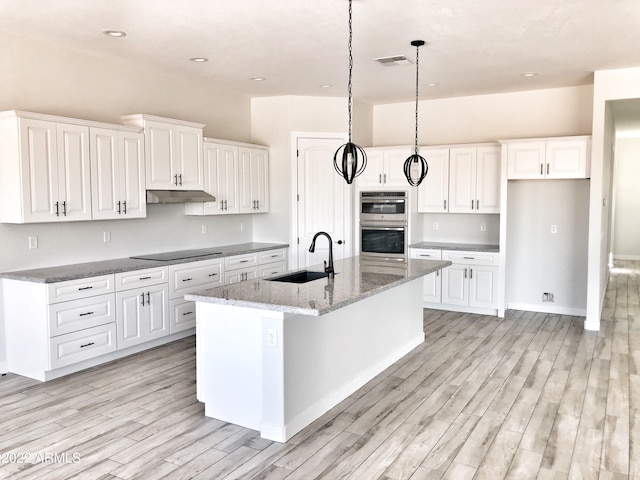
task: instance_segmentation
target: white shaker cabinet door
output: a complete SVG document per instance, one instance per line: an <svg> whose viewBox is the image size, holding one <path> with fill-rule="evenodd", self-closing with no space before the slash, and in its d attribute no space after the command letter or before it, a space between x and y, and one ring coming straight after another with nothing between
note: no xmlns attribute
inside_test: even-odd
<svg viewBox="0 0 640 480"><path fill-rule="evenodd" d="M442 304L459 305L468 305L468 295L469 283L467 278L468 274L468 267L465 265L458 265L454 264L442 270Z"/></svg>
<svg viewBox="0 0 640 480"><path fill-rule="evenodd" d="M478 147L477 152L476 183L476 213L500 213L500 208L501 148L499 147Z"/></svg>
<svg viewBox="0 0 640 480"><path fill-rule="evenodd" d="M427 160L428 166L428 174L418 188L418 211L426 213L443 213L448 211L449 187L449 149L422 149L420 153Z"/></svg>
<svg viewBox="0 0 640 480"><path fill-rule="evenodd" d="M477 149L473 147L467 148L452 148L450 151L449 170L450 174L449 179L449 212L454 213L473 213L476 209L476 177L477 155Z"/></svg>
<svg viewBox="0 0 640 480"><path fill-rule="evenodd" d="M89 148L89 128L85 126L57 123L57 136L58 160L58 207L59 219L68 221L75 220L91 220L91 213L90 153Z"/></svg>

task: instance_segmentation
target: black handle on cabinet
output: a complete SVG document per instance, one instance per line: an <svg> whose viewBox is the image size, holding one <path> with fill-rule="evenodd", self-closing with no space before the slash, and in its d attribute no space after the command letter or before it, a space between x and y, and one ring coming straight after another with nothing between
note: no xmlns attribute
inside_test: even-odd
<svg viewBox="0 0 640 480"><path fill-rule="evenodd" d="M151 305L150 304L150 293L148 292L146 293L147 297L147 304Z"/></svg>
<svg viewBox="0 0 640 480"><path fill-rule="evenodd" d="M56 212L55 211L56 216L59 216L59 202L55 202Z"/></svg>
<svg viewBox="0 0 640 480"><path fill-rule="evenodd" d="M444 203L444 209L446 212L447 208L447 201L445 198Z"/></svg>
<svg viewBox="0 0 640 480"><path fill-rule="evenodd" d="M540 167L540 175L543 175L543 165L541 162Z"/></svg>
<svg viewBox="0 0 640 480"><path fill-rule="evenodd" d="M67 210L66 201L63 201L63 215L66 216L67 216Z"/></svg>
<svg viewBox="0 0 640 480"><path fill-rule="evenodd" d="M470 279L473 279L473 270L474 269L470 268Z"/></svg>
<svg viewBox="0 0 640 480"><path fill-rule="evenodd" d="M87 286L85 287L79 287L78 289L79 291L92 289L94 287L92 286Z"/></svg>
<svg viewBox="0 0 640 480"><path fill-rule="evenodd" d="M182 180L182 174L180 174L178 176L179 180L179 184L181 187L183 183Z"/></svg>
<svg viewBox="0 0 640 480"><path fill-rule="evenodd" d="M124 201L123 202L123 206L124 208L123 212L126 216L127 212L127 204L126 200Z"/></svg>
<svg viewBox="0 0 640 480"><path fill-rule="evenodd" d="M465 268L464 271L464 277L466 280L467 276L467 268Z"/></svg>
<svg viewBox="0 0 640 480"><path fill-rule="evenodd" d="M216 273L212 273L207 276L212 277L219 275Z"/></svg>
<svg viewBox="0 0 640 480"><path fill-rule="evenodd" d="M121 203L119 200L117 203L118 210L117 208L117 213L120 214L121 214Z"/></svg>
<svg viewBox="0 0 640 480"><path fill-rule="evenodd" d="M91 342L86 344L80 345L80 348L84 348L95 344L95 342Z"/></svg>
<svg viewBox="0 0 640 480"><path fill-rule="evenodd" d="M141 294L142 300L142 301L141 305L144 306L145 306L145 300L144 293Z"/></svg>
<svg viewBox="0 0 640 480"><path fill-rule="evenodd" d="M184 282L191 281L194 279L190 278L186 278L181 280Z"/></svg>
<svg viewBox="0 0 640 480"><path fill-rule="evenodd" d="M79 314L80 317L84 316L91 315L95 312L91 311L90 312L82 313Z"/></svg>
<svg viewBox="0 0 640 480"><path fill-rule="evenodd" d="M338 245L342 245L344 243L343 240L338 240L337 243Z"/></svg>
<svg viewBox="0 0 640 480"><path fill-rule="evenodd" d="M153 278L150 276L145 276L143 277L139 277L139 280L145 280Z"/></svg>
<svg viewBox="0 0 640 480"><path fill-rule="evenodd" d="M178 183L178 178L177 174L174 174L174 182L173 182L177 187Z"/></svg>
<svg viewBox="0 0 640 480"><path fill-rule="evenodd" d="M189 315L194 313L191 311L187 312L186 312L182 314L184 316Z"/></svg>
<svg viewBox="0 0 640 480"><path fill-rule="evenodd" d="M546 174L549 175L549 165L547 162L546 169Z"/></svg>
<svg viewBox="0 0 640 480"><path fill-rule="evenodd" d="M470 260L474 260L475 258L476 257L469 256L465 256L462 258Z"/></svg>
<svg viewBox="0 0 640 480"><path fill-rule="evenodd" d="M240 260L239 264L240 263L246 263L250 261L248 260Z"/></svg>
<svg viewBox="0 0 640 480"><path fill-rule="evenodd" d="M479 200L476 200L476 211L480 210L479 209Z"/></svg>

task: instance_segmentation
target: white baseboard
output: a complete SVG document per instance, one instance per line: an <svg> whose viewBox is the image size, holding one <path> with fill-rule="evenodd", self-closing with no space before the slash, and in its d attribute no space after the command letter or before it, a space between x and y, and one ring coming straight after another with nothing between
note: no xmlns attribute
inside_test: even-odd
<svg viewBox="0 0 640 480"><path fill-rule="evenodd" d="M376 376L395 363L424 342L425 338L423 333L401 346L379 361L362 371L348 382L307 408L284 426L261 424L261 437L280 442L285 442L308 425L356 391Z"/></svg>
<svg viewBox="0 0 640 480"><path fill-rule="evenodd" d="M507 305L507 309L528 311L546 313L565 315L586 317L586 309L581 309L551 305L547 306L532 304L511 303Z"/></svg>
<svg viewBox="0 0 640 480"><path fill-rule="evenodd" d="M473 307L454 305L425 302L424 301L423 308L439 310L452 311L456 312L477 314L499 316L499 309Z"/></svg>
<svg viewBox="0 0 640 480"><path fill-rule="evenodd" d="M8 373L8 366L6 361L0 361L0 374L3 374Z"/></svg>
<svg viewBox="0 0 640 480"><path fill-rule="evenodd" d="M640 261L640 255L620 255L614 254L613 259L616 260L633 260Z"/></svg>
<svg viewBox="0 0 640 480"><path fill-rule="evenodd" d="M600 322L598 321L592 322L594 321L589 321L585 320L584 325L584 329L590 331L599 331L600 329Z"/></svg>

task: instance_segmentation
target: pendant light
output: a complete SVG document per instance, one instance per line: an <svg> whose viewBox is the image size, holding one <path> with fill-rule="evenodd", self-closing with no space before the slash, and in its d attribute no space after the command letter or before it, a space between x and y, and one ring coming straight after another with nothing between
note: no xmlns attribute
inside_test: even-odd
<svg viewBox="0 0 640 480"><path fill-rule="evenodd" d="M404 174L408 182L412 186L418 186L423 181L427 174L428 170L428 165L426 159L418 154L418 118L419 70L419 47L426 43L422 40L413 40L411 45L416 47L416 93L415 116L415 141L414 154L410 156L405 160L404 167Z"/></svg>
<svg viewBox="0 0 640 480"><path fill-rule="evenodd" d="M352 143L352 71L353 67L352 46L352 38L353 34L352 27L352 0L349 0L349 40L348 44L349 60L348 93L348 143L342 145L336 150L333 161L335 170L344 178L347 184L351 184L356 176L360 175L365 169L367 162L366 154L362 147Z"/></svg>

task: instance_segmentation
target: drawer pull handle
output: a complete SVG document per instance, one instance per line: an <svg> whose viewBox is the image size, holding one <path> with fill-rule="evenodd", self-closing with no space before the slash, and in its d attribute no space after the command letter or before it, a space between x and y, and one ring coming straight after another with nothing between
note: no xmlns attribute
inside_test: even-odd
<svg viewBox="0 0 640 480"><path fill-rule="evenodd" d="M78 288L79 291L91 289L94 287L92 286L88 286L86 287L82 287Z"/></svg>
<svg viewBox="0 0 640 480"><path fill-rule="evenodd" d="M191 281L194 279L190 278L185 278L187 279L182 279L183 282Z"/></svg>
<svg viewBox="0 0 640 480"><path fill-rule="evenodd" d="M94 312L93 311L89 311L91 312L81 313L79 315L80 317L94 314Z"/></svg>
<svg viewBox="0 0 640 480"><path fill-rule="evenodd" d="M240 260L240 263L247 263L250 261L248 260Z"/></svg>
<svg viewBox="0 0 640 480"><path fill-rule="evenodd" d="M429 254L421 254L418 256L425 257L429 257L430 259L431 255Z"/></svg>
<svg viewBox="0 0 640 480"><path fill-rule="evenodd" d="M475 259L475 257L471 257L465 256L462 258L471 260Z"/></svg>
<svg viewBox="0 0 640 480"><path fill-rule="evenodd" d="M186 312L182 314L184 316L189 315L194 313L191 311L187 312Z"/></svg>
<svg viewBox="0 0 640 480"><path fill-rule="evenodd" d="M80 345L80 348L83 348L94 345L95 343L96 342L91 342L86 344Z"/></svg>
<svg viewBox="0 0 640 480"><path fill-rule="evenodd" d="M273 254L272 256L271 254L271 258L276 258L280 256L277 254Z"/></svg>
<svg viewBox="0 0 640 480"><path fill-rule="evenodd" d="M212 273L207 276L212 277L219 275L216 273Z"/></svg>
<svg viewBox="0 0 640 480"><path fill-rule="evenodd" d="M153 278L150 276L143 276L145 277L140 277L139 280L145 280Z"/></svg>

